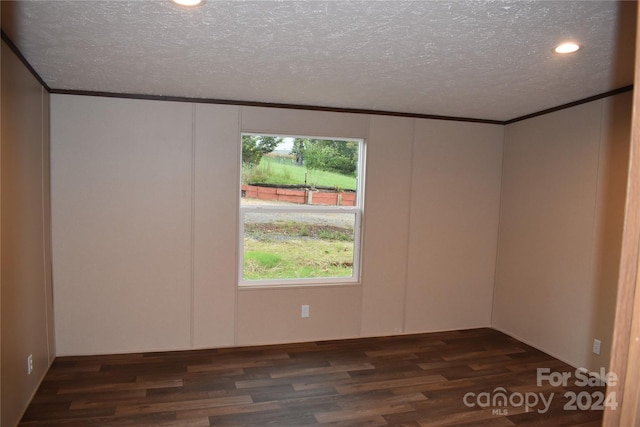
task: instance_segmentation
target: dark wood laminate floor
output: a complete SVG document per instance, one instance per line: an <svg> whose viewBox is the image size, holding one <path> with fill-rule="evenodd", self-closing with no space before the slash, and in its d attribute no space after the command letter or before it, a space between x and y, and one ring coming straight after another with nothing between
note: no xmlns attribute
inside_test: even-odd
<svg viewBox="0 0 640 427"><path fill-rule="evenodd" d="M295 426L332 425L355 426L432 426L445 425L468 426L506 426L515 425L548 426L597 426L601 424L602 410L565 410L565 392L586 392L591 396L605 388L575 386L574 368L490 328L470 330L404 336L227 349L82 357L63 357L56 359L24 416L20 426ZM567 387L536 386L536 371L538 367L572 374ZM519 396L533 400L533 393L550 401L547 412L542 402L526 410ZM512 402L505 407L500 402L484 407L477 405L500 396L500 391Z"/></svg>

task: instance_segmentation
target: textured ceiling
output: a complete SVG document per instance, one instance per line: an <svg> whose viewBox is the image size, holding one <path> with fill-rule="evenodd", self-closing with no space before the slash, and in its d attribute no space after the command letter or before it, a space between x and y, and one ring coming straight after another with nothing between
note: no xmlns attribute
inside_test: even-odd
<svg viewBox="0 0 640 427"><path fill-rule="evenodd" d="M634 2L602 1L224 1L206 0L202 6L187 10L168 1L32 1L2 2L2 28L45 82L53 89L64 89L363 109L498 120L507 120L626 86L633 81ZM571 38L585 47L573 56L559 56L551 50L556 43Z"/></svg>

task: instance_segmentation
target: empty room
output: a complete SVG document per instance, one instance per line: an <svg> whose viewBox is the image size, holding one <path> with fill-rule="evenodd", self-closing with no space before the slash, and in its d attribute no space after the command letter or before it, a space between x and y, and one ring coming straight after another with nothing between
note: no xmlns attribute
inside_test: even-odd
<svg viewBox="0 0 640 427"><path fill-rule="evenodd" d="M635 292L640 236L634 77L637 4L633 1L407 1L28 0L1 2L1 291L0 426L383 426L640 425L639 410L640 294Z"/></svg>

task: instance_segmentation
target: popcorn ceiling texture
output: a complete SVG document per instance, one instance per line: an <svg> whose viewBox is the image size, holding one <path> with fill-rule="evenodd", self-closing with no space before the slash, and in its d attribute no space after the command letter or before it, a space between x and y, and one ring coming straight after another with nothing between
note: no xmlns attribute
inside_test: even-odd
<svg viewBox="0 0 640 427"><path fill-rule="evenodd" d="M31 1L3 4L3 29L50 88L281 103L506 120L632 84L633 72L633 20L618 9L634 6L611 1L222 1L208 0L196 9L185 9L167 1ZM577 39L585 48L573 56L560 57L551 51L555 44L566 39ZM628 41L618 40L630 33Z"/></svg>

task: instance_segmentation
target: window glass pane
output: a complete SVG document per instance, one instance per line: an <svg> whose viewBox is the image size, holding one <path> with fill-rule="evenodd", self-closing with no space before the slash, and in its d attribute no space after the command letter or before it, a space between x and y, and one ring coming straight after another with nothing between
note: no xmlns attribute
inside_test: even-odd
<svg viewBox="0 0 640 427"><path fill-rule="evenodd" d="M360 141L354 141L243 134L242 139L242 205L255 201L276 201L299 205L344 206L356 206L357 202L356 194Z"/></svg>
<svg viewBox="0 0 640 427"><path fill-rule="evenodd" d="M354 212L329 213L321 212L260 212L250 211L243 214L244 227L243 246L244 246L242 276L244 281L257 280L313 278L349 278L353 277L354 251L354 235L356 216Z"/></svg>

